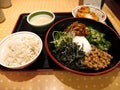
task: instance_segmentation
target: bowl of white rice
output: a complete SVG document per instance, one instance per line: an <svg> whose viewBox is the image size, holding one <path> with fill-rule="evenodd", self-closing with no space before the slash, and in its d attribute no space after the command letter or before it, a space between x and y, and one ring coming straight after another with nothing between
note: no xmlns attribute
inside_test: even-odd
<svg viewBox="0 0 120 90"><path fill-rule="evenodd" d="M37 59L41 52L43 47L43 44L41 38L36 34L32 32L26 31L20 31L22 32L17 32L9 35L2 40L1 39L0 46L0 65L1 65L7 68L14 69L21 69L26 67L32 64Z"/></svg>

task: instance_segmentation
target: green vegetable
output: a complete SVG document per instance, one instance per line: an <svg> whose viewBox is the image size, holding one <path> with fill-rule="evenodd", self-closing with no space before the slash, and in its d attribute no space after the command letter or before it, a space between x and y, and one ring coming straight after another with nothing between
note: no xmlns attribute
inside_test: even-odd
<svg viewBox="0 0 120 90"><path fill-rule="evenodd" d="M54 31L53 34L53 38L54 40L50 43L54 43L54 45L56 48L63 44L68 42L71 41L72 43L72 40L73 36L69 33L58 31Z"/></svg>
<svg viewBox="0 0 120 90"><path fill-rule="evenodd" d="M53 43L55 47L53 51L52 51L54 55L59 61L60 62L64 65L72 69L78 70L83 68L84 67L81 63L83 59L84 60L85 55L85 51L84 53L83 48L79 49L80 46L75 43L74 44L72 38L73 36L71 34L63 32L57 31L56 30L53 34L53 36L54 40L50 43Z"/></svg>
<svg viewBox="0 0 120 90"><path fill-rule="evenodd" d="M87 37L86 35L86 37L90 43L94 45L98 48L104 51L108 51L111 45L111 43L104 38L105 34L100 32L96 30L91 27L88 27L88 29L90 33Z"/></svg>
<svg viewBox="0 0 120 90"><path fill-rule="evenodd" d="M82 68L81 61L84 60L85 55L85 51L84 53L82 49L80 50L79 51L79 46L77 44L70 41L68 41L68 42L61 45L57 48L53 50L53 52L56 57L59 61L60 62L66 66L70 68L78 70L78 69Z"/></svg>

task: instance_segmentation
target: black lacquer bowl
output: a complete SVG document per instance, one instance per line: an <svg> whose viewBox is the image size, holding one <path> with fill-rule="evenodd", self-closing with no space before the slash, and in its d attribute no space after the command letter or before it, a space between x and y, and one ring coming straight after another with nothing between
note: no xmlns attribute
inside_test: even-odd
<svg viewBox="0 0 120 90"><path fill-rule="evenodd" d="M57 22L50 27L46 34L45 39L45 47L48 54L54 62L64 69L80 75L99 75L104 74L113 70L120 65L120 35L119 37L118 33L114 32L116 31L114 30L105 24L104 24L100 22L95 21L90 19L82 18L66 18L64 19L63 19ZM83 23L87 26L91 26L95 29L103 33L105 33L105 39L111 42L112 44L112 45L109 50L108 53L112 55L113 57L113 58L110 63L110 64L107 68L100 70L91 70L87 69L79 70L79 71L71 69L67 67L62 64L57 60L55 55L53 55L52 51L54 48L52 44L49 42L53 41L52 34L53 31L60 31L64 30L68 26L74 22L77 21L81 23Z"/></svg>

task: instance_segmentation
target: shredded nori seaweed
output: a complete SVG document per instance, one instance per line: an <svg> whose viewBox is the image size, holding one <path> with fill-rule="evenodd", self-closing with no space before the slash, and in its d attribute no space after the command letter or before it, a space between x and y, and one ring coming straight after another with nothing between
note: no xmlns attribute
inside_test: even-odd
<svg viewBox="0 0 120 90"><path fill-rule="evenodd" d="M75 43L71 42L73 41L69 41L66 43L62 43L62 45L60 45L57 49L56 47L53 51L54 55L58 61L62 63L64 65L72 69L73 69L77 70L87 68L81 64L82 60L84 60L85 54L85 52L81 49L79 49L80 46Z"/></svg>

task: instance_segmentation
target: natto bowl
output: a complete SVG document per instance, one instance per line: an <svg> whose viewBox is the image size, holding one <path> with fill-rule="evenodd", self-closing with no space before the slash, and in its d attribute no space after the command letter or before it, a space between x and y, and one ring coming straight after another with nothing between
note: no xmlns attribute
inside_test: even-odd
<svg viewBox="0 0 120 90"><path fill-rule="evenodd" d="M70 17L72 18L66 18L59 21L52 25L47 32L45 38L45 42L44 40L46 50L48 54L55 63L64 69L77 74L82 75L92 76L104 74L109 72L113 70L119 66L120 64L120 37L116 31L110 27L109 26L97 21L91 19L85 18L74 18ZM112 45L109 50L108 53L112 55L113 57L113 58L110 63L110 64L107 68L100 70L86 70L88 69L83 70L79 70L79 71L71 69L67 67L62 64L57 60L55 55L53 55L52 51L54 48L52 44L49 42L53 41L52 34L53 31L62 31L75 21L78 21L79 23L83 23L87 26L90 26L99 31L103 33L105 33L105 39L111 42L112 44Z"/></svg>

